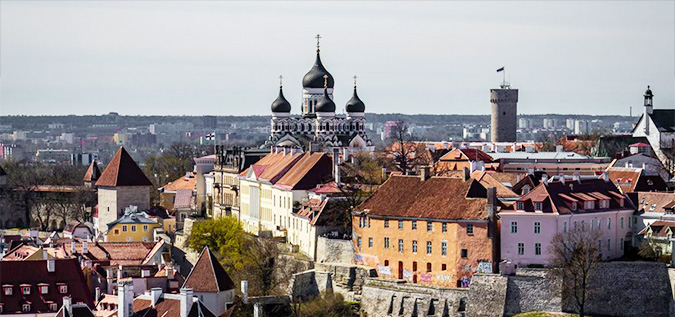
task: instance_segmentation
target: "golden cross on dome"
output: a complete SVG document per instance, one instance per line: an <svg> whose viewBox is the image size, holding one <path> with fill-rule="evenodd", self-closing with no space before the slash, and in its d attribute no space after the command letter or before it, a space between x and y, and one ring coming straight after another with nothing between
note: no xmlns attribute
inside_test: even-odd
<svg viewBox="0 0 675 317"><path fill-rule="evenodd" d="M327 82L328 76L326 75L323 76L324 80L324 88L327 89Z"/></svg>
<svg viewBox="0 0 675 317"><path fill-rule="evenodd" d="M283 85L283 76L281 75L279 76L280 82L280 87L284 86Z"/></svg>
<svg viewBox="0 0 675 317"><path fill-rule="evenodd" d="M321 37L318 33L315 38L316 38L317 42L317 50L319 50L320 44L320 39Z"/></svg>
<svg viewBox="0 0 675 317"><path fill-rule="evenodd" d="M354 87L358 86L357 85L357 76L355 75L353 76L354 82Z"/></svg>

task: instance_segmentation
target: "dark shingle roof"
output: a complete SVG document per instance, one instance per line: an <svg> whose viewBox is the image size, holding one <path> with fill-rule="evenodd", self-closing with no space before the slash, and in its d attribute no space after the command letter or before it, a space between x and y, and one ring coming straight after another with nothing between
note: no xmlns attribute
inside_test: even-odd
<svg viewBox="0 0 675 317"><path fill-rule="evenodd" d="M650 115L654 123L660 132L675 132L675 109L654 109L652 114Z"/></svg>
<svg viewBox="0 0 675 317"><path fill-rule="evenodd" d="M133 159L123 147L121 146L96 183L97 186L106 186L110 187L123 186L151 186L153 185Z"/></svg>
<svg viewBox="0 0 675 317"><path fill-rule="evenodd" d="M205 247L195 265L183 284L183 288L192 288L196 292L210 292L214 293L234 289L234 283L225 270L212 253L207 246Z"/></svg>
<svg viewBox="0 0 675 317"><path fill-rule="evenodd" d="M317 49L317 53L315 63L308 73L303 77L303 88L324 88L324 80L323 76L326 75L328 76L327 81L327 88L334 88L334 81L333 77L325 68L322 64L320 57L320 53Z"/></svg>

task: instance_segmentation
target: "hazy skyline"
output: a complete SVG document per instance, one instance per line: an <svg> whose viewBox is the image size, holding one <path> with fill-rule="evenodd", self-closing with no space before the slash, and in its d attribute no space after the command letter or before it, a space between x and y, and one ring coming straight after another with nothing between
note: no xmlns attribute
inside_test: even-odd
<svg viewBox="0 0 675 317"><path fill-rule="evenodd" d="M502 77L495 69L505 66L513 87L520 89L519 113L607 114L627 115L632 105L634 116L642 111L642 94L651 84L656 109L675 107L675 3L671 1L643 2L332 2L266 2L86 1L78 2L0 1L0 114L100 114L115 111L121 114L266 115L278 92L278 75L284 75L284 91L296 114L300 111L302 76L311 68L315 57L315 34L320 33L322 62L335 78L335 101L340 113L352 93L352 76L358 75L359 95L366 104L366 112L395 113L490 114L489 89L497 87Z"/></svg>

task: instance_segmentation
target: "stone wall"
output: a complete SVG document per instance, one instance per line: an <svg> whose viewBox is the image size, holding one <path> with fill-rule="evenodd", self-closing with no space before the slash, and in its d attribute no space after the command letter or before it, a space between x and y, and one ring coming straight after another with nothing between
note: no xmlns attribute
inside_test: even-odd
<svg viewBox="0 0 675 317"><path fill-rule="evenodd" d="M375 278L369 278L364 286L361 301L362 313L369 317L390 316L455 316L459 313L465 311L469 290L458 288L444 288L406 283L398 280Z"/></svg>
<svg viewBox="0 0 675 317"><path fill-rule="evenodd" d="M327 262L332 263L354 264L354 252L352 240L332 239L317 237L316 262L321 263Z"/></svg>
<svg viewBox="0 0 675 317"><path fill-rule="evenodd" d="M368 278L375 277L377 276L376 270L372 267L334 263L316 263L316 272L324 272L330 276L332 283L332 291L340 294L348 301L358 301L362 292L363 286Z"/></svg>
<svg viewBox="0 0 675 317"><path fill-rule="evenodd" d="M519 269L516 276L509 276L506 290L506 298L504 312L508 315L528 311L543 311L558 312L562 311L562 288L561 279L550 270L546 269L537 269L521 270Z"/></svg>
<svg viewBox="0 0 675 317"><path fill-rule="evenodd" d="M475 274L472 278L468 296L467 315L480 317L483 316L489 317L494 316L500 316L504 314L507 293L508 277L496 274Z"/></svg>

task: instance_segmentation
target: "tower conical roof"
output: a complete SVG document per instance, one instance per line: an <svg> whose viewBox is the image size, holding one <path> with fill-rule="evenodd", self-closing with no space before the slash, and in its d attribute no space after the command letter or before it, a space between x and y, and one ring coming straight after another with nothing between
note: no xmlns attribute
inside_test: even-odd
<svg viewBox="0 0 675 317"><path fill-rule="evenodd" d="M310 70L303 78L303 88L324 88L324 75L328 75L327 88L334 88L334 81L333 77L325 68L322 64L320 57L320 52L318 49L314 66Z"/></svg>
<svg viewBox="0 0 675 317"><path fill-rule="evenodd" d="M196 292L208 292L215 293L224 291L234 289L234 283L223 267L212 253L208 247L205 247L195 265L183 284L183 288L191 288Z"/></svg>
<svg viewBox="0 0 675 317"><path fill-rule="evenodd" d="M358 97L357 92L356 86L354 86L354 90L352 98L347 102L346 109L347 112L365 112L365 105L362 100Z"/></svg>
<svg viewBox="0 0 675 317"><path fill-rule="evenodd" d="M279 94L276 100L272 103L271 108L272 112L284 112L288 113L291 112L291 105L286 99L283 94L283 91L281 86L280 85Z"/></svg>
<svg viewBox="0 0 675 317"><path fill-rule="evenodd" d="M87 182L92 182L98 180L101 175L101 173L97 165L97 162L94 160L89 166L84 176L84 181Z"/></svg>
<svg viewBox="0 0 675 317"><path fill-rule="evenodd" d="M119 149L102 174L96 183L96 186L105 186L109 187L124 186L151 186L153 185L133 159L123 147Z"/></svg>

